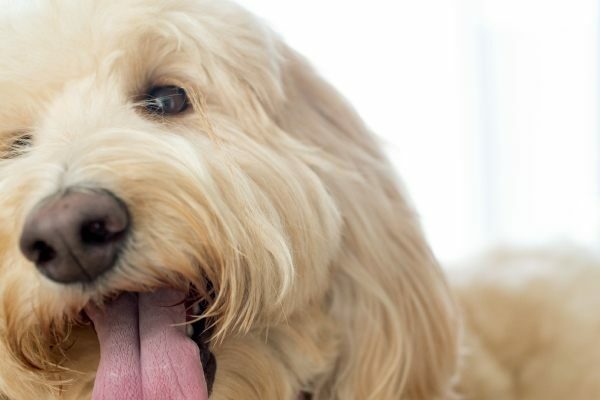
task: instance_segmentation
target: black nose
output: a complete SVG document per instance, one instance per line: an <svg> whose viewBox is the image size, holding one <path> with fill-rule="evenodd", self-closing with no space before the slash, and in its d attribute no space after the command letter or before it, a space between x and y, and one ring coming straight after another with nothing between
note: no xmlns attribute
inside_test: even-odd
<svg viewBox="0 0 600 400"><path fill-rule="evenodd" d="M21 250L27 259L35 263L39 271L51 279L61 283L90 282L114 266L126 237L129 226L128 210L123 202L108 192L99 191L95 192L70 192L59 198L44 204L29 215L26 221L20 242Z"/></svg>

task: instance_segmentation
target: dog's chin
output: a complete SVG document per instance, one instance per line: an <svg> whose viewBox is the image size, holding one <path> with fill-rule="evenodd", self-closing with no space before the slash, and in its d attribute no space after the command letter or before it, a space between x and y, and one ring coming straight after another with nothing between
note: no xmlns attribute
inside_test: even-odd
<svg viewBox="0 0 600 400"><path fill-rule="evenodd" d="M192 397L202 399L210 397L215 378L217 366L216 359L209 346L212 333L212 324L205 316L209 303L206 299L200 298L193 288L187 295L174 289L159 288L151 292L124 292L104 303L101 308L89 303L84 312L93 323L100 345L101 355L94 390L94 397L124 399L147 392L169 394L176 393L185 387ZM152 380L152 374L157 376Z"/></svg>

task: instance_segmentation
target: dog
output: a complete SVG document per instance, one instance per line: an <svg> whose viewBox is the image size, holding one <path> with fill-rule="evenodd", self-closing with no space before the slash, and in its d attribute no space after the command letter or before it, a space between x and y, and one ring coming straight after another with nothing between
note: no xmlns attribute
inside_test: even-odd
<svg viewBox="0 0 600 400"><path fill-rule="evenodd" d="M451 291L422 234L418 220L377 140L345 100L315 73L309 64L246 10L224 0L147 0L65 1L44 0L6 4L0 25L0 125L2 152L0 171L0 396L12 400L47 399L299 399L447 399L452 396L459 351L460 322Z"/></svg>
<svg viewBox="0 0 600 400"><path fill-rule="evenodd" d="M452 289L424 239L418 219L378 141L345 100L273 32L249 12L225 0L82 0L74 1L42 0L4 3L0 23L0 400L66 399L121 400L151 399L272 400L450 400L459 398L489 400L586 400L600 398L600 353L594 350L600 323L597 311L598 262L592 257L561 253L497 254L476 262L476 272L465 279L452 276Z"/></svg>

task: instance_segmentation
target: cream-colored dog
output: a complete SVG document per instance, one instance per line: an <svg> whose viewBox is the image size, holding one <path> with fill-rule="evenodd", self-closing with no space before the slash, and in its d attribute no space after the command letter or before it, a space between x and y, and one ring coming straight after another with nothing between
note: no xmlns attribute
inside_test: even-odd
<svg viewBox="0 0 600 400"><path fill-rule="evenodd" d="M381 149L349 105L298 56L248 13L224 0L43 0L23 3L4 2L0 19L0 376L0 397L12 400L65 399L123 400L128 399L290 400L451 399L457 388L485 399L511 386L510 374L498 385L501 368L491 370L495 357L482 339L469 340L463 384L457 387L461 315ZM490 311L481 311L492 330L497 326ZM499 354L511 354L516 344L509 340ZM466 337L480 338L474 329Z"/></svg>
<svg viewBox="0 0 600 400"><path fill-rule="evenodd" d="M0 168L0 355L0 390L10 399L90 398L103 399L205 399L210 390L212 399L294 399L306 391L315 399L436 399L449 394L456 363L458 319L446 284L398 187L395 175L372 136L354 112L304 61L250 15L226 0L109 0L47 1L5 9L0 26L0 113L3 158ZM185 333L186 313L195 330L192 342Z"/></svg>

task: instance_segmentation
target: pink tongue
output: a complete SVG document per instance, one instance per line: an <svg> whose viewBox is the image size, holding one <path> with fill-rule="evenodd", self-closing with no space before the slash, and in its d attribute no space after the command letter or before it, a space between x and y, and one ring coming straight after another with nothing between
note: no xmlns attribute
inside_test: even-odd
<svg viewBox="0 0 600 400"><path fill-rule="evenodd" d="M140 358L137 296L133 294L124 294L103 311L90 307L86 309L87 313L93 321L101 346L101 356L92 396L93 400L124 399L143 399L142 390L142 383L140 375Z"/></svg>
<svg viewBox="0 0 600 400"><path fill-rule="evenodd" d="M197 345L185 335L185 326L172 326L185 321L185 307L182 303L183 295L171 289L161 289L153 293L135 294L124 294L101 311L92 307L85 310L93 321L100 341L101 356L94 387L92 400L208 400L207 388Z"/></svg>

